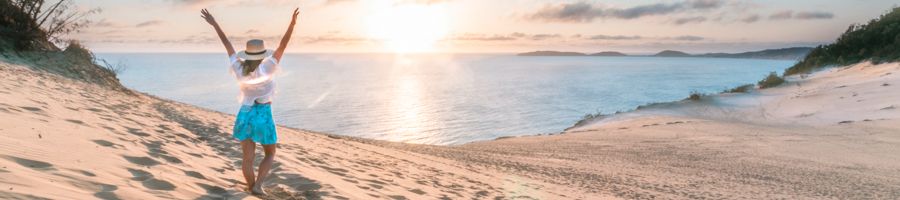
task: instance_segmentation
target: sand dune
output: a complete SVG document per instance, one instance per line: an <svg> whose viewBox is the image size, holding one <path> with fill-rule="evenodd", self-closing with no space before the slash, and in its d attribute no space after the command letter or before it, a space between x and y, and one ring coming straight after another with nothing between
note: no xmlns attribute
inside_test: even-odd
<svg viewBox="0 0 900 200"><path fill-rule="evenodd" d="M726 94L707 97L702 100L660 104L598 120L557 135L520 137L455 146L414 145L332 135L279 127L280 146L271 178L267 184L271 199L639 199L651 198L774 199L900 199L900 111L895 107L900 106L900 63L880 65L864 64L821 72L808 77L794 77L784 86L747 94ZM136 93L123 93L6 63L0 65L0 199L221 199L256 199L242 191L238 144L229 137L233 116Z"/></svg>
<svg viewBox="0 0 900 200"><path fill-rule="evenodd" d="M487 166L554 184L569 185L594 193L632 199L662 198L765 199L900 199L900 112L896 108L900 102L900 63L874 65L865 63L844 68L836 68L806 77L793 77L786 85L749 94L726 94L706 97L702 100L659 104L598 120L583 126L573 128L561 135L521 137L469 144L458 147L440 147L422 146L405 149L482 166Z"/></svg>
<svg viewBox="0 0 900 200"><path fill-rule="evenodd" d="M158 199L229 199L258 198L245 194L240 171L240 151L238 143L230 138L230 132L233 116L140 94L127 94L45 73L33 71L23 66L0 63L0 166L0 199ZM519 199L545 199L586 198L592 196L581 191L477 166L470 166L458 161L366 144L349 138L279 127L280 148L267 186L271 195L265 199L492 199L496 198Z"/></svg>

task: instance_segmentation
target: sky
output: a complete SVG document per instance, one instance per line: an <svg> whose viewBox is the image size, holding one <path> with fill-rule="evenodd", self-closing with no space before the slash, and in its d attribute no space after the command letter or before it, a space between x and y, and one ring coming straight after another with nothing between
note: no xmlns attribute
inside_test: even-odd
<svg viewBox="0 0 900 200"><path fill-rule="evenodd" d="M665 50L677 50L692 53L723 52L738 52L799 46L813 46L832 42L851 24L864 23L882 14L899 3L894 0L613 0L488 0L271 0L263 1L241 0L74 0L80 9L100 8L102 12L89 17L93 24L68 37L79 40L96 52L215 52L224 51L212 27L200 18L199 9L209 9L237 49L242 49L247 39L264 39L269 48L275 48L288 25L293 8L300 8L300 16L287 52L325 53L391 52L400 53L425 52L482 53L505 53L541 50L573 51L589 53L605 51L617 51L636 54L647 54Z"/></svg>

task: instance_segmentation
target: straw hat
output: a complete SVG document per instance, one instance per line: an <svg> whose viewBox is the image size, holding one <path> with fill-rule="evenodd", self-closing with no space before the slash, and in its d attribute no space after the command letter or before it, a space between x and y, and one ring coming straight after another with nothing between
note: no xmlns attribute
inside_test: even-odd
<svg viewBox="0 0 900 200"><path fill-rule="evenodd" d="M265 46L264 41L259 39L252 39L247 42L245 50L237 52L237 57L246 60L262 60L267 57L271 56L274 52L270 49L266 49Z"/></svg>

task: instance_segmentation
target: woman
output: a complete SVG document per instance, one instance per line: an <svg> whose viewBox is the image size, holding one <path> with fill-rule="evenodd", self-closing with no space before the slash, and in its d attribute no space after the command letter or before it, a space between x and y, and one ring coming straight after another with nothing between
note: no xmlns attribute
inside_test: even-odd
<svg viewBox="0 0 900 200"><path fill-rule="evenodd" d="M222 42L230 59L230 69L239 82L242 99L242 105L236 119L233 132L233 137L241 142L243 155L242 166L243 175L246 181L248 189L252 194L265 195L265 191L262 189L263 183L273 163L276 149L277 135L271 112L271 99L274 93L273 75L279 68L278 64L281 59L289 41L298 15L298 9L294 10L290 24L277 49L273 51L265 49L263 40L253 39L248 41L245 50L235 53L234 49L222 30L211 14L204 8L201 12L203 18L214 28ZM263 147L265 155L259 166L258 175L254 178L253 166L256 146L255 142L260 143Z"/></svg>

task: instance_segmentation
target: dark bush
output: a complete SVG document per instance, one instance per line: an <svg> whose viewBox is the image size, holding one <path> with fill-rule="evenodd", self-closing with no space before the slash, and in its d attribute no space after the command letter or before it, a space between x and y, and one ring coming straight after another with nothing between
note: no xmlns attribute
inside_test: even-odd
<svg viewBox="0 0 900 200"><path fill-rule="evenodd" d="M30 15L24 12L8 0L0 0L0 40L5 40L4 42L9 43L17 50L47 50L49 44L45 33Z"/></svg>
<svg viewBox="0 0 900 200"><path fill-rule="evenodd" d="M68 46L67 46L63 52L64 52L66 56L72 59L77 59L80 61L93 61L94 57L91 51L87 49L77 41L71 41Z"/></svg>
<svg viewBox="0 0 900 200"><path fill-rule="evenodd" d="M686 100L696 101L700 101L704 95L704 94L701 93L696 91L692 91L689 96Z"/></svg>
<svg viewBox="0 0 900 200"><path fill-rule="evenodd" d="M770 72L770 73L767 77L757 83L760 89L775 87L784 83L786 81L775 72Z"/></svg>
<svg viewBox="0 0 900 200"><path fill-rule="evenodd" d="M746 84L724 91L727 93L745 93L749 91L754 88L755 85L751 84Z"/></svg>

